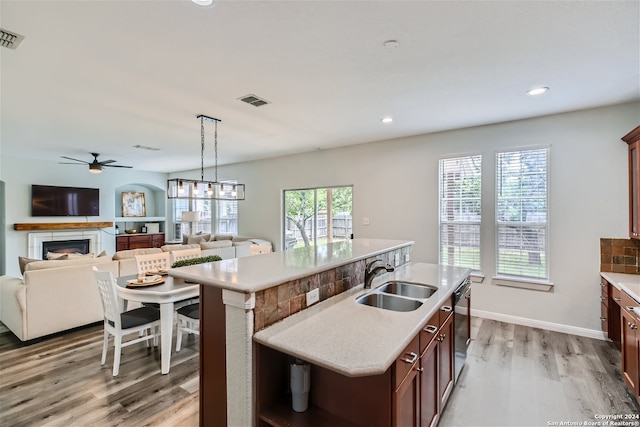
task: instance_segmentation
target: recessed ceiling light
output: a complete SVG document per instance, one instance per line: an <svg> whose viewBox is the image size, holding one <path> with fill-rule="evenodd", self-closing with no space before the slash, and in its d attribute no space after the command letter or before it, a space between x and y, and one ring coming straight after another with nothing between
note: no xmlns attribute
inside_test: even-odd
<svg viewBox="0 0 640 427"><path fill-rule="evenodd" d="M210 6L213 4L213 0L191 0L193 3L199 6L205 7Z"/></svg>
<svg viewBox="0 0 640 427"><path fill-rule="evenodd" d="M381 118L381 122L385 124L388 124L393 122L394 121L393 117L389 116L384 116L386 117Z"/></svg>
<svg viewBox="0 0 640 427"><path fill-rule="evenodd" d="M533 96L540 95L545 93L550 89L547 87L538 87L530 89L526 92L528 95Z"/></svg>

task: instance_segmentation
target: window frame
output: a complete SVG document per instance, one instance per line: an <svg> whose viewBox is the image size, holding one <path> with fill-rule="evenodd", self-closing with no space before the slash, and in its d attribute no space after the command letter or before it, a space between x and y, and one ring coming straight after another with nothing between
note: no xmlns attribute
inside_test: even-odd
<svg viewBox="0 0 640 427"><path fill-rule="evenodd" d="M495 151L495 158L494 207L495 211L494 236L495 275L493 279L495 284L508 286L525 287L530 284L532 289L538 289L534 287L541 284L546 291L553 285L550 281L550 218L550 177L551 145L538 145L537 146L513 147ZM500 156L506 153L521 153L529 151L545 151L546 155L545 162L545 192L544 196L545 208L545 221L506 221L500 220L500 202L505 199L500 196L501 187L500 177L505 173L500 171ZM544 234L544 272L543 276L509 273L501 272L500 240L501 236L500 230L506 226L525 228L528 224L534 228L544 228ZM518 200L528 199L522 197Z"/></svg>
<svg viewBox="0 0 640 427"><path fill-rule="evenodd" d="M439 264L450 265L443 258L443 225L447 224L456 226L470 226L477 227L477 245L471 246L477 250L477 257L473 255L473 261L471 265L466 265L462 263L454 263L453 266L471 268L473 273L478 276L482 276L481 272L483 259L482 252L482 224L483 176L483 157L481 153L470 153L447 156L440 158L438 162L438 256ZM458 193L460 197L450 198L443 198L444 192L443 186L444 182L443 171L444 162L459 161L470 161L473 165L477 161L479 168L477 175L479 179L478 194L471 197L465 197L462 192ZM466 201L471 201L475 200L478 205L479 217L477 220L443 220L443 203L447 200L451 200L455 203L463 204ZM469 176L464 176L455 182L461 183ZM461 248L457 245L452 247Z"/></svg>

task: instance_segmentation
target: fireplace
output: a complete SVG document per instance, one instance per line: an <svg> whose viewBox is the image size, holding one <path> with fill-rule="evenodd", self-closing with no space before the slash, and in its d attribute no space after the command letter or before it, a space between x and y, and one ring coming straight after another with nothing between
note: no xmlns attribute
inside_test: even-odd
<svg viewBox="0 0 640 427"><path fill-rule="evenodd" d="M42 247L42 260L47 259L48 252L60 254L89 254L90 239L81 239L79 240L73 240L51 241L43 242Z"/></svg>
<svg viewBox="0 0 640 427"><path fill-rule="evenodd" d="M97 230L89 231L74 231L36 232L28 234L29 246L28 250L30 258L41 259L46 259L46 252L77 253L93 253L97 255L102 249L101 232Z"/></svg>

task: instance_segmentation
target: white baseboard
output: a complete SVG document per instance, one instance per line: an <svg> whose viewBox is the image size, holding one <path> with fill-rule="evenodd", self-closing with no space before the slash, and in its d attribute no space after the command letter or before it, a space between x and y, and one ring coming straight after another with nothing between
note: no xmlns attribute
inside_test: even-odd
<svg viewBox="0 0 640 427"><path fill-rule="evenodd" d="M607 340L602 330L595 330L566 325L526 318L497 313L474 309L472 307L470 315L482 318L510 323L547 330L601 340Z"/></svg>

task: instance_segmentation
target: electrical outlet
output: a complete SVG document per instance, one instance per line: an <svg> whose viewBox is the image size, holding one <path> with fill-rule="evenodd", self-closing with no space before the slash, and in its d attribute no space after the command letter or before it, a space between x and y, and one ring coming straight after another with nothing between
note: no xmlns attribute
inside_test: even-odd
<svg viewBox="0 0 640 427"><path fill-rule="evenodd" d="M405 263L409 263L410 261L410 254L408 253L406 254L405 255Z"/></svg>
<svg viewBox="0 0 640 427"><path fill-rule="evenodd" d="M397 254L397 252L394 256L394 266L397 267L400 265L400 254Z"/></svg>
<svg viewBox="0 0 640 427"><path fill-rule="evenodd" d="M319 301L319 287L315 289L310 291L306 293L306 303L307 307Z"/></svg>

